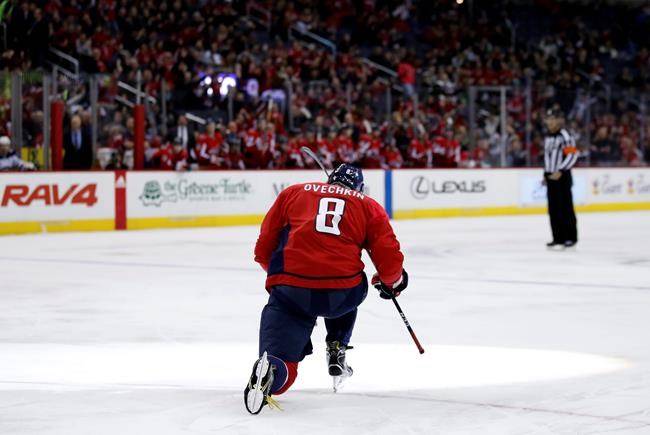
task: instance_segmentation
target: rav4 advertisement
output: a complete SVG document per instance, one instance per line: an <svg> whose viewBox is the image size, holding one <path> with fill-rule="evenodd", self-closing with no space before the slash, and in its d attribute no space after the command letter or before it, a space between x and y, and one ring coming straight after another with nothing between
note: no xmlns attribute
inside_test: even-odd
<svg viewBox="0 0 650 435"><path fill-rule="evenodd" d="M99 219L114 219L115 213L115 196L114 175L111 171L106 173L90 172L75 172L65 173L46 172L42 173L9 173L0 175L0 225L4 222L45 222Z"/></svg>

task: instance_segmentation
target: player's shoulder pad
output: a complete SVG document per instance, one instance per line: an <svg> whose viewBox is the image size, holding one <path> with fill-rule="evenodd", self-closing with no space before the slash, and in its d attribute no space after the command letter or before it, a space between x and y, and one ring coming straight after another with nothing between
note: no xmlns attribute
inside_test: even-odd
<svg viewBox="0 0 650 435"><path fill-rule="evenodd" d="M286 187L284 190L296 190L302 188L306 183L294 183L296 184L292 184Z"/></svg>
<svg viewBox="0 0 650 435"><path fill-rule="evenodd" d="M299 183L297 184L293 184L286 187L279 193L281 194L285 194L285 195L298 190L301 190L306 183Z"/></svg>
<svg viewBox="0 0 650 435"><path fill-rule="evenodd" d="M276 200L286 201L287 199L303 185L297 184L293 184L282 189L278 193L276 189Z"/></svg>
<svg viewBox="0 0 650 435"><path fill-rule="evenodd" d="M365 201L362 201L366 204L366 208L374 217L381 216L385 216L388 220L388 216L383 206L377 201L373 198L365 194Z"/></svg>

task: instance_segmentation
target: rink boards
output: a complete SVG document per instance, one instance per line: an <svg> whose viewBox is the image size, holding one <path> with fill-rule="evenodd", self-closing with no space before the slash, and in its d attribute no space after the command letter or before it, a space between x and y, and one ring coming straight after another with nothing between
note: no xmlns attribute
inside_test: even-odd
<svg viewBox="0 0 650 435"><path fill-rule="evenodd" d="M462 170L410 170L392 171L392 218L399 219L463 216L485 216L511 214L533 214L546 213L546 188L542 183L541 169L466 169ZM650 168L583 168L573 170L573 197L578 212L605 211L650 210Z"/></svg>
<svg viewBox="0 0 650 435"><path fill-rule="evenodd" d="M206 171L202 172L116 171L112 172L52 172L0 174L0 234L14 234L35 232L86 231L260 224L265 213L282 190L292 184L311 181L324 181L322 171ZM390 216L396 219L546 213L546 190L541 183L541 169L489 169L417 170L364 170L367 193L384 206ZM574 170L573 197L578 211L605 211L650 210L650 168L586 168Z"/></svg>

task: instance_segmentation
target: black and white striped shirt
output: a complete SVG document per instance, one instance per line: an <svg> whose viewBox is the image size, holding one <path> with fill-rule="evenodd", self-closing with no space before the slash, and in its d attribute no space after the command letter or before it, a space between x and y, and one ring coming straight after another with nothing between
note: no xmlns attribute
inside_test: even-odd
<svg viewBox="0 0 650 435"><path fill-rule="evenodd" d="M569 170L577 163L578 155L575 140L571 134L564 128L554 134L550 134L545 138L544 149L544 164L546 173L551 173L561 171Z"/></svg>

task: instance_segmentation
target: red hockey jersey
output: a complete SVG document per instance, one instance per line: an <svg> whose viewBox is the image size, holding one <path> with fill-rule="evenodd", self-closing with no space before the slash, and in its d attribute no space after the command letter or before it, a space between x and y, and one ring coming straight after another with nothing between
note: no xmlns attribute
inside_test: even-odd
<svg viewBox="0 0 650 435"><path fill-rule="evenodd" d="M294 185L282 191L264 219L255 249L255 259L268 273L266 284L267 290L276 285L288 285L313 289L343 289L353 287L361 283L364 265L361 259L361 249L367 250L383 282L392 284L401 277L403 265L403 255L386 213L378 203L366 195L337 185L315 182Z"/></svg>

